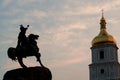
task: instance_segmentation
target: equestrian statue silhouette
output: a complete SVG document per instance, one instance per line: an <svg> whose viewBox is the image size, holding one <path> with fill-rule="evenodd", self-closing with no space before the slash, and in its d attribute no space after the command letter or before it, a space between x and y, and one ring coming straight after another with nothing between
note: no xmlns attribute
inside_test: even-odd
<svg viewBox="0 0 120 80"><path fill-rule="evenodd" d="M22 25L20 25L20 32L18 36L18 40L16 48L12 47L9 48L7 52L8 53L8 57L13 60L16 61L17 59L21 67L26 68L28 67L23 63L23 58L25 58L31 56L35 56L38 62L40 63L41 67L44 67L40 59L41 55L39 52L39 49L37 45L37 41L36 40L38 39L39 35L32 34L28 35L28 37L26 37L26 34L25 36L27 30L29 26L28 24L26 28Z"/></svg>

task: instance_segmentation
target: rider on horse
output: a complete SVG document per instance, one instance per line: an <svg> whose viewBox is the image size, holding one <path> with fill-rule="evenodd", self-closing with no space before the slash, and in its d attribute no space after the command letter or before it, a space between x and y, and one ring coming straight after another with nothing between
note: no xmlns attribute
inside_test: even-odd
<svg viewBox="0 0 120 80"><path fill-rule="evenodd" d="M27 38L25 34L27 29L28 29L29 25L28 24L26 28L23 27L23 25L20 25L20 31L21 31L18 36L18 42L17 47L18 49L22 49L26 51L28 51L28 50L33 52L33 53L37 55L39 51L39 49L37 45L37 42L34 40L38 39L39 35L30 34ZM24 55L24 54L23 53L23 55Z"/></svg>
<svg viewBox="0 0 120 80"><path fill-rule="evenodd" d="M15 61L18 60L19 63L23 68L27 68L26 67L23 62L22 59L23 58L25 58L29 56L35 56L36 57L38 62L39 62L42 67L44 67L40 59L41 55L39 52L39 49L37 45L37 41L36 40L38 39L39 35L30 34L27 38L26 36L25 33L26 35L26 30L27 30L29 26L28 24L26 28L25 29L23 25L20 25L20 32L18 36L18 40L16 48L10 47L8 50L8 57Z"/></svg>
<svg viewBox="0 0 120 80"><path fill-rule="evenodd" d="M20 29L21 33L20 31L18 38L17 47L21 47L26 46L28 42L27 43L27 38L25 34L26 34L26 30L27 30L29 26L28 24L26 28L23 27L23 25L20 25Z"/></svg>

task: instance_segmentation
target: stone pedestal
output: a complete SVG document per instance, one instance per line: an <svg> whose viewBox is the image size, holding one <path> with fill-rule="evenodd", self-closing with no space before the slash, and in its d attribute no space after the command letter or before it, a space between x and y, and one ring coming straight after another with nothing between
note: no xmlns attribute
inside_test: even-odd
<svg viewBox="0 0 120 80"><path fill-rule="evenodd" d="M42 67L31 67L27 68L24 68L26 69L22 68L11 70L6 72L3 78L3 80L52 80L52 76L51 72L48 68Z"/></svg>

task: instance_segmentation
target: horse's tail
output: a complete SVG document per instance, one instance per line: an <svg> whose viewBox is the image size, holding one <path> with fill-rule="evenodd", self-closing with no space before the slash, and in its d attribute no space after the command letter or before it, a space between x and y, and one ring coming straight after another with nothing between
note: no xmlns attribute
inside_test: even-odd
<svg viewBox="0 0 120 80"><path fill-rule="evenodd" d="M8 53L8 57L13 60L16 61L17 60L15 52L15 48L11 47L10 47L7 52Z"/></svg>

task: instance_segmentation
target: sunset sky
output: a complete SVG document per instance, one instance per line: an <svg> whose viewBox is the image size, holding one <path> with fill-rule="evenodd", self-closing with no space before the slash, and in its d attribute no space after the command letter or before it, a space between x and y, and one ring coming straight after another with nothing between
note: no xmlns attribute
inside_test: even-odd
<svg viewBox="0 0 120 80"><path fill-rule="evenodd" d="M17 43L17 38L20 30L19 29L19 25L22 24L26 27L29 23L30 27L27 31L26 36L30 34L30 33L37 34L40 36L37 42L40 50L41 55L41 59L44 65L50 69L52 73L53 79L51 80L89 80L89 66L88 66L91 62L91 52L90 48L91 46L91 42L94 37L98 35L100 27L99 22L100 24L101 14L101 10L104 9L104 16L106 20L107 24L107 31L115 38L117 42L117 45L120 49L120 0L0 0L0 79L2 80L4 75L6 71L18 68L21 68L18 63L13 61L8 58L7 53L7 49L10 47L16 47ZM38 61L37 63L35 57L26 57L28 58L24 59L24 63L28 66L39 66L39 65ZM117 53L120 53L119 49ZM120 54L119 56L119 61L120 59Z"/></svg>

